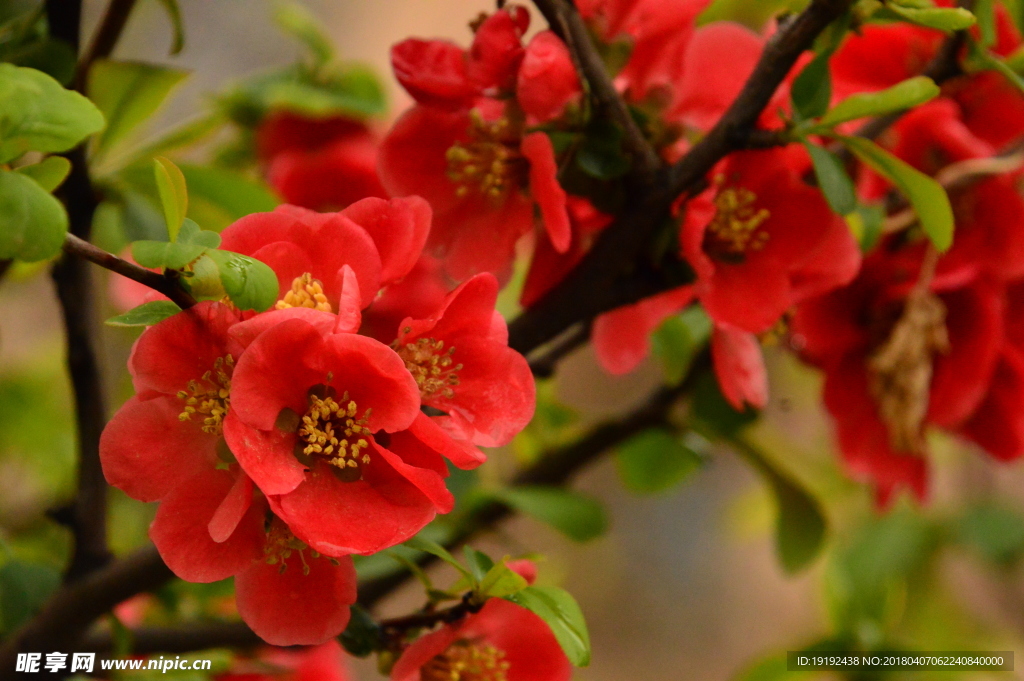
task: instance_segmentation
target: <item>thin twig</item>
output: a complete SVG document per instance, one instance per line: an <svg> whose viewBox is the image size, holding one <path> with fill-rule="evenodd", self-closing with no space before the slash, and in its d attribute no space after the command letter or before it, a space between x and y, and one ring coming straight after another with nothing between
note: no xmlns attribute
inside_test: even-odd
<svg viewBox="0 0 1024 681"><path fill-rule="evenodd" d="M68 234L63 248L65 253L82 258L116 273L143 284L166 296L184 310L197 303L192 296L178 285L174 279L166 275L143 268L99 248L72 234Z"/></svg>
<svg viewBox="0 0 1024 681"><path fill-rule="evenodd" d="M553 374L558 363L566 356L587 342L590 337L592 324L588 323L582 323L576 327L566 332L561 338L557 339L537 357L530 359L529 363L534 376L541 378L547 378Z"/></svg>
<svg viewBox="0 0 1024 681"><path fill-rule="evenodd" d="M630 113L628 107L616 89L596 48L585 24L574 5L566 0L533 0L535 4L547 20L552 29L564 41L583 80L587 83L599 110L620 125L624 133L623 140L627 151L633 158L632 170L640 177L649 177L663 165L657 154Z"/></svg>
<svg viewBox="0 0 1024 681"><path fill-rule="evenodd" d="M95 61L109 57L118 42L137 0L111 0L96 32L87 50L80 60L76 68L74 83L76 89L84 92L89 70Z"/></svg>

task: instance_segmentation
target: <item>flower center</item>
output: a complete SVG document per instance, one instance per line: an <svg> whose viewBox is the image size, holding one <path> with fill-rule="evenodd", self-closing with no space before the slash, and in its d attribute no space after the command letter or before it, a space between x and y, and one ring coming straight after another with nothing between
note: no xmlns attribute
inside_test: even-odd
<svg viewBox="0 0 1024 681"><path fill-rule="evenodd" d="M454 397L454 386L459 385L458 372L463 368L463 364L453 364L452 356L456 350L453 345L445 349L444 341L431 338L420 338L414 343L409 343L398 348L397 352L416 381L423 398L429 398L437 394L447 399Z"/></svg>
<svg viewBox="0 0 1024 681"><path fill-rule="evenodd" d="M285 294L284 298L276 303L276 309L284 309L296 307L304 307L332 313L332 308L323 290L322 283L307 272L295 278L292 283L291 289Z"/></svg>
<svg viewBox="0 0 1024 681"><path fill-rule="evenodd" d="M307 576L310 572L310 565L307 561L306 551L309 551L309 558L314 559L322 558L321 554L296 537L283 521L275 516L270 516L266 526L266 537L263 549L264 556L263 561L270 565L279 565L279 572L283 574L287 568L287 562L293 554L298 554L302 565L303 574ZM336 566L339 562L333 558L327 558Z"/></svg>
<svg viewBox="0 0 1024 681"><path fill-rule="evenodd" d="M716 213L707 229L704 249L723 260L734 260L748 251L762 249L770 236L761 227L771 216L770 210L756 208L757 194L745 188L727 188L719 191L715 199Z"/></svg>
<svg viewBox="0 0 1024 681"><path fill-rule="evenodd" d="M326 395L310 394L308 408L297 431L302 454L308 456L319 455L328 463L346 472L355 479L359 478L360 466L370 462L369 453L364 451L369 445L367 438L371 433L365 424L372 410L368 409L357 419L358 407L354 400L350 400L347 391L337 402L329 389Z"/></svg>
<svg viewBox="0 0 1024 681"><path fill-rule="evenodd" d="M195 415L202 419L202 430L207 433L218 434L222 431L222 422L230 407L230 387L234 364L233 356L229 354L215 360L213 369L204 373L200 379L189 381L187 389L178 392L177 396L184 401L185 407L178 417L182 421L191 421Z"/></svg>
<svg viewBox="0 0 1024 681"><path fill-rule="evenodd" d="M421 681L507 681L509 665L505 652L488 643L464 641L459 641L450 646L446 651L430 660L421 670Z"/></svg>
<svg viewBox="0 0 1024 681"><path fill-rule="evenodd" d="M471 113L470 138L469 142L458 142L449 148L446 153L448 178L458 185L456 195L465 196L474 188L483 195L494 200L503 199L511 188L525 185L528 165L518 149L519 140L507 118L488 121L475 109Z"/></svg>

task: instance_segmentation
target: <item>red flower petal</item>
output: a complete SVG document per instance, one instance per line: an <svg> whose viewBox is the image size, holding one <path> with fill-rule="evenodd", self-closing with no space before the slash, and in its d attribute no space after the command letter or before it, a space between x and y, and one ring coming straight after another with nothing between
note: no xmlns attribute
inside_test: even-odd
<svg viewBox="0 0 1024 681"><path fill-rule="evenodd" d="M637 367L649 352L649 336L665 319L686 307L693 300L694 290L692 286L684 286L646 299L632 305L621 307L596 318L591 335L591 340L598 359L605 371L615 375L625 374Z"/></svg>
<svg viewBox="0 0 1024 681"><path fill-rule="evenodd" d="M208 527L220 506L231 492L239 473L211 468L192 477L174 489L161 503L150 530L150 536L168 567L180 578L193 582L213 582L235 575L261 557L265 534L263 528L264 505L255 503L249 507L229 538L218 543L211 537Z"/></svg>
<svg viewBox="0 0 1024 681"><path fill-rule="evenodd" d="M537 34L528 45L517 76L516 99L526 114L539 122L544 122L560 117L567 104L577 99L581 92L579 78L567 47L552 31L546 30Z"/></svg>
<svg viewBox="0 0 1024 681"><path fill-rule="evenodd" d="M499 10L490 16L478 27L468 54L467 71L469 78L481 91L496 88L503 90L509 90L513 87L517 70L524 53L521 41L522 35L528 25L529 17L527 12L514 7L507 10Z"/></svg>
<svg viewBox="0 0 1024 681"><path fill-rule="evenodd" d="M397 80L410 95L419 102L436 106L458 107L467 104L476 94L477 86L468 79L465 52L461 47L449 41L408 39L393 46L391 50L391 62Z"/></svg>
<svg viewBox="0 0 1024 681"><path fill-rule="evenodd" d="M535 132L524 136L521 145L521 152L530 162L530 184L531 192L539 205L544 226L556 250L563 253L569 249L572 234L566 204L566 194L557 180L557 166L551 141L545 133Z"/></svg>
<svg viewBox="0 0 1024 681"><path fill-rule="evenodd" d="M308 574L304 574L304 562L297 552L281 564L271 565L259 560L235 578L236 598L239 614L254 632L269 644L282 646L319 644L341 633L347 625L350 615L350 606L355 602L357 577L350 557L335 558L340 564L336 565L327 557L306 557L305 562L309 569Z"/></svg>
<svg viewBox="0 0 1024 681"><path fill-rule="evenodd" d="M342 214L365 229L372 238L379 252L382 261L381 284L385 286L406 276L416 264L426 243L431 225L432 211L427 201L418 196L388 200L370 198L359 201L348 207Z"/></svg>
<svg viewBox="0 0 1024 681"><path fill-rule="evenodd" d="M230 490L216 510L208 526L209 533L214 542L223 543L229 539L243 519L252 504L254 487L251 479L246 474L240 474L237 478Z"/></svg>
<svg viewBox="0 0 1024 681"><path fill-rule="evenodd" d="M104 474L108 482L134 498L143 501L156 501L163 497L179 484L196 474L213 466L217 459L216 450L220 436L202 431L200 423L182 422L179 418L185 403L175 396L161 395L147 399L137 396L130 398L107 424L100 438L99 452Z"/></svg>
<svg viewBox="0 0 1024 681"><path fill-rule="evenodd" d="M292 432L286 432L276 429L268 431L254 429L243 424L232 411L224 422L224 435L231 450L240 466L264 493L269 495L289 493L300 485L305 478L306 467L295 458L294 451L297 436Z"/></svg>
<svg viewBox="0 0 1024 681"><path fill-rule="evenodd" d="M396 434L392 439L393 446L398 452L400 445L395 442L395 438L399 436L405 436L418 441L425 447L434 452L439 453L460 469L474 469L485 461L487 456L475 446L465 440L459 439L445 429L438 420L445 417L429 417L421 412L408 430Z"/></svg>
<svg viewBox="0 0 1024 681"><path fill-rule="evenodd" d="M747 403L756 408L762 408L766 405L768 397L768 379L759 342L753 334L724 324L717 324L714 330L711 341L711 350L715 373L724 397L738 411L744 411Z"/></svg>

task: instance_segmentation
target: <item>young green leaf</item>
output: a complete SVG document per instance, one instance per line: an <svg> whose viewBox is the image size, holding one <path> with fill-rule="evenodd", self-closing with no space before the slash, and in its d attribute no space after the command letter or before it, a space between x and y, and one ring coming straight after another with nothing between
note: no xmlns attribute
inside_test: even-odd
<svg viewBox="0 0 1024 681"><path fill-rule="evenodd" d="M27 174L0 170L0 259L14 259L29 262L45 260L58 254L64 242L68 226L68 217L62 204Z"/></svg>
<svg viewBox="0 0 1024 681"><path fill-rule="evenodd" d="M967 29L975 24L977 20L974 14L963 8L916 8L904 6L889 2L885 7L894 14L907 21L918 25L949 32Z"/></svg>
<svg viewBox="0 0 1024 681"><path fill-rule="evenodd" d="M497 564L493 565L480 581L479 594L486 597L507 597L527 587L529 583L522 576L510 569L507 565L507 558Z"/></svg>
<svg viewBox="0 0 1024 681"><path fill-rule="evenodd" d="M980 34L980 43L982 47L987 48L995 44L997 37L996 30L995 7L995 0L975 0L972 10L977 20Z"/></svg>
<svg viewBox="0 0 1024 681"><path fill-rule="evenodd" d="M608 523L604 508L598 501L577 492L555 487L531 486L515 486L492 492L496 498L514 508L550 525L575 541L587 541L602 535L606 531Z"/></svg>
<svg viewBox="0 0 1024 681"><path fill-rule="evenodd" d="M332 42L322 29L323 22L315 17L304 7L295 3L281 4L274 14L274 19L278 26L304 44L310 51L317 66L321 66L330 62L334 56L334 50Z"/></svg>
<svg viewBox="0 0 1024 681"><path fill-rule="evenodd" d="M572 664L578 667L588 666L591 658L591 647L589 635L584 616L575 599L563 589L547 586L530 586L505 598L533 612L546 622Z"/></svg>
<svg viewBox="0 0 1024 681"><path fill-rule="evenodd" d="M158 0L164 7L171 21L173 32L173 42L170 51L170 55L176 55L180 53L184 46L184 28L181 13L177 0Z"/></svg>
<svg viewBox="0 0 1024 681"><path fill-rule="evenodd" d="M49 156L39 163L19 167L15 171L32 178L46 191L51 193L65 180L71 169L71 163L66 158L59 156Z"/></svg>
<svg viewBox="0 0 1024 681"><path fill-rule="evenodd" d="M700 306L693 305L677 315L673 315L664 321L652 335L651 340L653 351L661 361L666 383L676 385L686 376L697 354L706 344L710 336L712 328L711 320Z"/></svg>
<svg viewBox="0 0 1024 681"><path fill-rule="evenodd" d="M196 222L186 217L182 222L182 226L179 232L177 242L181 244L189 244L200 245L209 248L216 248L220 246L221 238L218 233L207 230L202 230Z"/></svg>
<svg viewBox="0 0 1024 681"><path fill-rule="evenodd" d="M7 633L11 632L37 612L49 595L60 585L60 573L49 565L13 560L0 567L0 593L4 594L0 602L0 631Z"/></svg>
<svg viewBox="0 0 1024 681"><path fill-rule="evenodd" d="M435 556L455 568L463 575L472 579L473 576L471 572L454 558L451 553L438 543L416 536L403 543L403 545L411 549L427 553Z"/></svg>
<svg viewBox="0 0 1024 681"><path fill-rule="evenodd" d="M699 455L680 441L678 436L664 429L654 428L635 436L619 447L616 453L616 462L620 477L627 489L639 494L651 494L668 490L694 473L701 465L701 459Z"/></svg>
<svg viewBox="0 0 1024 681"><path fill-rule="evenodd" d="M466 563L473 575L474 579L478 582L494 567L494 562L489 556L467 545L463 546L463 552L466 559Z"/></svg>
<svg viewBox="0 0 1024 681"><path fill-rule="evenodd" d="M879 92L854 94L841 101L821 118L815 129L830 128L847 121L904 110L924 103L939 95L940 89L930 78L923 76L916 76Z"/></svg>
<svg viewBox="0 0 1024 681"><path fill-rule="evenodd" d="M348 625L339 637L339 641L348 653L356 657L364 658L383 647L383 637L380 627L369 613L358 605L352 605L351 614Z"/></svg>
<svg viewBox="0 0 1024 681"><path fill-rule="evenodd" d="M132 258L142 267L158 269L182 269L200 257L207 251L208 247L198 244L174 243L162 241L141 240L131 243Z"/></svg>
<svg viewBox="0 0 1024 681"><path fill-rule="evenodd" d="M170 300L156 300L141 305L120 315L107 319L104 324L116 327L129 327L152 326L182 310Z"/></svg>
<svg viewBox="0 0 1024 681"><path fill-rule="evenodd" d="M867 253L871 251L877 243L883 232L885 215L884 206L858 204L856 210L844 217L862 252Z"/></svg>
<svg viewBox="0 0 1024 681"><path fill-rule="evenodd" d="M159 108L173 89L187 76L188 72L165 67L135 62L124 62L104 60L95 62L90 69L88 80L88 94L107 118L107 128L99 138L96 149L97 153L104 153L126 137Z"/></svg>
<svg viewBox="0 0 1024 681"><path fill-rule="evenodd" d="M52 77L35 69L0 63L0 164L8 163L31 150L46 152L61 152L71 149L88 136L104 128L104 117L94 104L78 93L66 89Z"/></svg>
<svg viewBox="0 0 1024 681"><path fill-rule="evenodd" d="M186 216L188 205L188 196L185 178L179 168L170 159L159 157L154 160L154 171L156 184L168 230L169 237L171 242L177 241L179 231Z"/></svg>
<svg viewBox="0 0 1024 681"><path fill-rule="evenodd" d="M267 264L248 256L217 249L209 249L206 254L218 267L223 287L234 304L241 310L249 310L264 311L276 302L279 291L279 285L276 273Z"/></svg>
<svg viewBox="0 0 1024 681"><path fill-rule="evenodd" d="M846 215L854 211L858 205L853 183L842 163L835 154L804 139L802 141L812 160L818 184L828 203L834 212L840 215Z"/></svg>
<svg viewBox="0 0 1024 681"><path fill-rule="evenodd" d="M870 141L862 138L845 136L840 138L844 145L867 165L891 181L904 193L917 214L923 230L938 251L945 252L952 244L954 228L954 218L951 205L945 189L934 179L922 173Z"/></svg>
<svg viewBox="0 0 1024 681"><path fill-rule="evenodd" d="M831 101L832 90L829 69L829 60L832 52L826 52L817 55L811 62L807 64L794 81L791 90L791 98L794 108L804 120L819 117L826 112Z"/></svg>
<svg viewBox="0 0 1024 681"><path fill-rule="evenodd" d="M236 172L220 168L187 164L182 164L180 168L188 184L190 205L197 215L208 204L209 208L207 212L215 211L223 214L227 224L252 213L272 211L280 202L267 185ZM215 227L203 219L203 224L209 227Z"/></svg>
<svg viewBox="0 0 1024 681"><path fill-rule="evenodd" d="M988 503L969 508L956 524L954 530L958 541L973 548L986 560L995 565L1011 566L1024 557L1024 516L1017 510Z"/></svg>

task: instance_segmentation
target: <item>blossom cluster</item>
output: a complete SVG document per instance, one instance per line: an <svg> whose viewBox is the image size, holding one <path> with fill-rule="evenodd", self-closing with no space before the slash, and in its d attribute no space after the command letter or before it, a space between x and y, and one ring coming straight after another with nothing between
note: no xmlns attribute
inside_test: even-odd
<svg viewBox="0 0 1024 681"><path fill-rule="evenodd" d="M165 562L181 578L199 583L234 577L240 616L266 641L282 645L320 642L343 631L356 596L352 554L372 554L411 538L438 514L451 511L454 501L445 483L449 467L474 468L486 459L478 446L503 446L531 419L534 405L534 381L524 358L508 348L505 321L495 310L498 282L488 273L472 277L447 294L440 283L431 295L403 296L404 289L433 271L419 262L431 225L431 209L421 198L365 198L336 213L318 213L291 205L243 218L221 233L224 246L267 263L279 277L280 291L276 305L266 312L241 311L225 301L204 301L147 329L135 344L128 364L137 393L112 418L101 439L101 458L107 480L138 500L160 502L150 533Z"/></svg>

